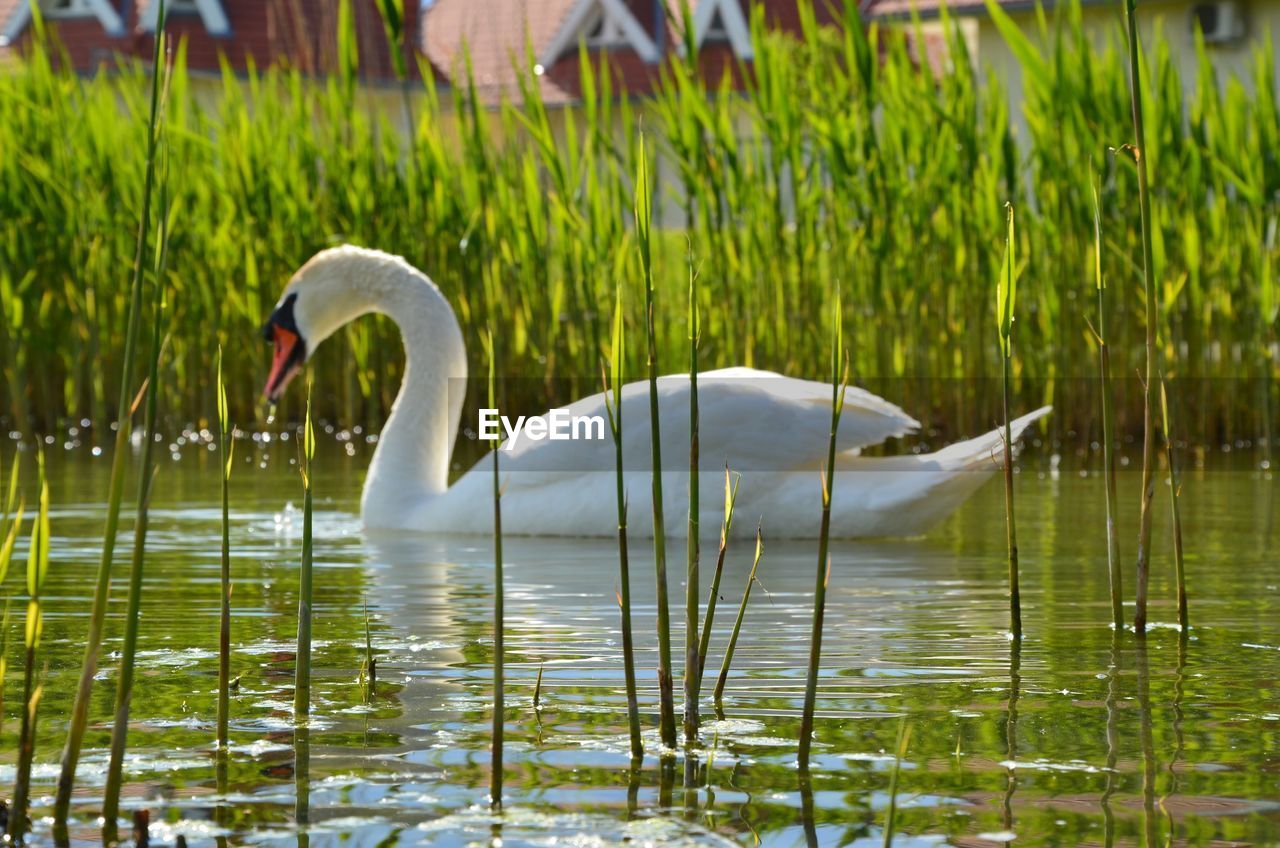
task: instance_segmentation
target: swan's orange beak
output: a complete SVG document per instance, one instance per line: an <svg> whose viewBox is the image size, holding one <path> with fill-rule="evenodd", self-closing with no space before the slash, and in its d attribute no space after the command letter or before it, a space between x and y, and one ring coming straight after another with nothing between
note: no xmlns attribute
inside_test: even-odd
<svg viewBox="0 0 1280 848"><path fill-rule="evenodd" d="M262 395L271 403L276 403L291 380L301 369L305 351L298 334L277 324L272 324L270 328L274 345L273 359L270 373Z"/></svg>

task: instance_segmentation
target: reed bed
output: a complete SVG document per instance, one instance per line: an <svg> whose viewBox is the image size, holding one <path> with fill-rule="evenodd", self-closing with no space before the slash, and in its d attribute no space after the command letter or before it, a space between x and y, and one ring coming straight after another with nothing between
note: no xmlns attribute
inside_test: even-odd
<svg viewBox="0 0 1280 848"><path fill-rule="evenodd" d="M400 138L383 109L338 84L315 83L294 70L268 69L217 81L193 79L176 51L171 116L174 157L185 169L173 201L184 211L184 233L174 238L173 356L164 374L177 402L168 414L183 422L204 418L217 340L226 344L228 385L257 385L265 356L243 345L299 262L337 239L399 252L441 282L472 339L490 325L508 329L499 369L517 385L556 384L560 403L593 387L614 281L640 277L626 214L639 152L634 130L640 118L656 140L653 261L659 361L683 361L687 340L682 256L690 240L701 272L702 368L745 363L818 378L831 280L844 281L847 325L877 329L851 356L862 381L925 419L929 442L985 431L999 411L1000 356L996 340L967 331L985 320L999 248L990 243L1006 199L1018 204L1024 274L1040 282L1023 299L1038 344L1023 351L1013 373L1023 398L1055 402L1048 437L1079 448L1098 436L1097 387L1081 305L1070 293L1092 277L1093 208L1084 175L1098 162L1104 221L1103 270L1114 285L1107 339L1117 384L1113 425L1118 440L1142 433L1144 392L1131 376L1145 357L1144 298L1135 292L1133 258L1142 254L1136 172L1106 152L1132 133L1122 32L1101 53L1086 44L1076 2L1048 10L1040 36L1008 32L1024 69L1021 113L1010 113L1001 83L971 68L963 39L949 35L954 71L937 80L919 72L905 44L887 34L872 46L852 5L844 28L810 27L797 39L753 27L755 77L743 98L671 68L654 100L618 100L612 80L587 70L581 106L557 111L540 102L532 71L515 99L491 106L466 86L413 93L414 133ZM12 428L51 431L63 417L104 422L124 416L117 401L135 390L117 339L127 329L131 286L115 270L130 259L146 181L147 70L131 63L88 79L60 70L51 46L9 66L0 78L1 218L12 237L0 239L0 404ZM1274 433L1274 408L1259 403L1276 371L1274 269L1277 246L1265 236L1277 213L1275 170L1264 167L1279 135L1271 46L1259 48L1250 87L1216 79L1206 54L1196 80L1183 80L1168 45L1157 40L1145 54L1149 147L1144 157L1156 183L1151 226L1169 296L1162 298L1160 347L1180 351L1172 393L1185 402L1180 431L1192 444L1217 446ZM315 397L317 417L377 428L399 383L403 359L390 321L374 318L346 330L317 353L318 368L350 374ZM240 423L258 420L249 392L236 392L230 413ZM636 346L627 367L642 368L646 351ZM281 414L300 418L298 401Z"/></svg>

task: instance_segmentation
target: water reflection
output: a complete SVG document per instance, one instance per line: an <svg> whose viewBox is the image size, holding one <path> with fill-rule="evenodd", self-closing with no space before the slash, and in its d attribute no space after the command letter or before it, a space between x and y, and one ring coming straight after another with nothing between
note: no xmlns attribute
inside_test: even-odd
<svg viewBox="0 0 1280 848"><path fill-rule="evenodd" d="M1008 642L1003 542L988 520L1002 511L999 488L984 491L939 532L924 540L834 544L818 706L819 728L808 781L797 782L795 756L812 599L812 544L770 543L753 593L717 720L706 724L701 757L657 759L654 586L641 570L632 574L637 681L648 760L631 760L618 615L616 541L511 539L507 546L507 807L499 818L486 810L490 757L492 552L488 541L363 534L354 518L358 480L330 467L317 474L314 723L298 734L290 716L299 536L287 501L297 475L249 481L233 497L233 674L243 681L232 699L231 756L211 758L219 575L216 490L194 478L153 512L157 544L146 587L128 807L151 807L155 834L186 834L192 847L306 844L549 844L585 835L602 844L879 845L889 833L888 808L894 803L893 845L988 845L1013 830L1019 845L1264 843L1280 840L1280 811L1260 764L1268 762L1267 736L1245 736L1280 721L1265 694L1280 644L1279 579L1260 537L1272 484L1249 477L1228 485L1209 475L1187 480L1184 505L1200 626L1190 640L1157 625L1143 644L1109 630L1104 538L1075 528L1102 526L1096 480L1023 478L1023 591L1029 637ZM101 519L91 490L57 511L46 637L50 660L44 715L65 713L73 688ZM70 842L80 847L97 840L95 764L103 761L109 728L91 724ZM750 544L731 544L720 593L731 602L743 595L752 552ZM890 788L896 733L903 714L912 716L911 758L902 764L900 795ZM378 670L376 698L361 686L367 599ZM1171 581L1153 572L1153 622L1173 621ZM0 784L12 781L13 713L0 738ZM734 616L718 616L707 663L717 668ZM34 778L45 798L57 764L38 759ZM44 722L38 752L57 753L57 722ZM531 704L540 669L543 677L538 711ZM106 650L119 648L113 621Z"/></svg>

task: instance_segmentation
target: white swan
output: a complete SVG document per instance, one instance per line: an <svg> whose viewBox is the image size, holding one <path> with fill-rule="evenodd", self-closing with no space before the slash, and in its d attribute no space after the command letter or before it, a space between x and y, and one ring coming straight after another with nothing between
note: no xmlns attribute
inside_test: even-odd
<svg viewBox="0 0 1280 848"><path fill-rule="evenodd" d="M443 533L490 534L491 455L448 486L449 458L458 433L467 369L462 332L451 308L435 284L401 258L376 251L347 246L321 251L293 276L263 331L276 348L264 394L274 402L317 345L343 325L370 311L387 315L399 325L407 356L403 384L382 433L363 488L362 515L366 527ZM772 537L815 537L820 519L820 473L828 440L831 386L742 367L700 373L701 463L705 469L702 526L718 528L722 509L719 477L726 462L741 475L737 529L747 535L759 515ZM919 423L891 403L862 390L850 387L839 431L832 522L833 536L848 537L918 535L946 516L999 468L1003 435L997 430L931 454L873 458L858 456L859 449L917 430ZM521 535L607 536L616 533L614 447L606 432L604 440L517 440L514 450L502 452L504 531ZM666 535L683 536L686 528L687 472L688 442L688 377L680 375L659 378L664 473ZM623 389L624 451L630 527L637 535L652 535L648 383L635 381ZM597 393L567 407L572 415L605 415L603 395ZM1049 410L1048 406L1013 422L1014 438Z"/></svg>

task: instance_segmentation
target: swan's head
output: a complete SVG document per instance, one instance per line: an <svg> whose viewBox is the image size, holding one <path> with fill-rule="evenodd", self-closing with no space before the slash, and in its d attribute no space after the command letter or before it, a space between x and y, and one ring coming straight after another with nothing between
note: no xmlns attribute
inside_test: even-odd
<svg viewBox="0 0 1280 848"><path fill-rule="evenodd" d="M271 370L263 392L264 397L271 403L277 402L290 381L300 372L304 363L324 340L345 324L370 310L369 296L362 279L389 257L376 251L346 246L321 251L295 273L263 328L264 338L274 346Z"/></svg>

